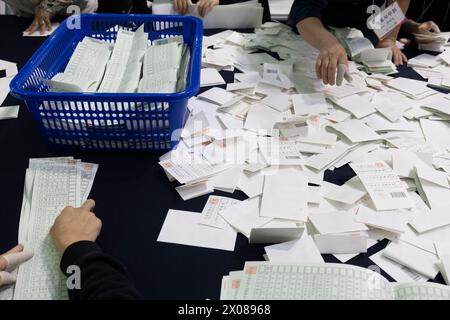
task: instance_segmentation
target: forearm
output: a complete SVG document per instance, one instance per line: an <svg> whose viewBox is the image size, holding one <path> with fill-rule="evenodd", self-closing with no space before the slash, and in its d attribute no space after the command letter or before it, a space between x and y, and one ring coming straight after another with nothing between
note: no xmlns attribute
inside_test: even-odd
<svg viewBox="0 0 450 320"><path fill-rule="evenodd" d="M411 19L406 19L401 28L402 28L403 31L407 33L412 33L416 32L417 29L420 24L417 22Z"/></svg>
<svg viewBox="0 0 450 320"><path fill-rule="evenodd" d="M389 39L395 41L396 41L400 30L402 27L401 23L400 25L399 25L384 37L386 38L384 39ZM410 0L397 0L397 2L401 9L404 14L406 15L408 8L409 8ZM395 1L391 0L388 2L391 3Z"/></svg>
<svg viewBox="0 0 450 320"><path fill-rule="evenodd" d="M296 27L297 27L298 31L306 41L318 50L322 50L324 47L329 46L334 43L338 44L338 40L327 30L319 19L314 17L310 17L301 21L297 23Z"/></svg>
<svg viewBox="0 0 450 320"><path fill-rule="evenodd" d="M123 266L112 258L102 252L100 248L93 242L85 241L81 241L71 245L65 251L61 263L61 270L68 276L72 276L68 271L68 266L76 266L80 268L81 274L81 289L69 289L69 295L72 300L114 299L139 299L140 297L138 293L130 281Z"/></svg>

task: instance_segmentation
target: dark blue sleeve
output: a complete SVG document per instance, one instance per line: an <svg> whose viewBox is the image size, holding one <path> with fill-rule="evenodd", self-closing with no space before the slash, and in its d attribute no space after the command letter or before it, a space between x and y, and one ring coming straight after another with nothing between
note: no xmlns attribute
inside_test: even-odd
<svg viewBox="0 0 450 320"><path fill-rule="evenodd" d="M321 18L321 12L328 4L328 0L295 0L292 6L290 14L292 25L294 28L297 24L297 23L307 18L312 17Z"/></svg>

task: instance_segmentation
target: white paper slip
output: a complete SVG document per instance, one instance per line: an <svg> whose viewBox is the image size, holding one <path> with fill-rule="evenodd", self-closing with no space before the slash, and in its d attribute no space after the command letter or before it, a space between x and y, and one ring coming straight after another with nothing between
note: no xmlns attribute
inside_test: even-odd
<svg viewBox="0 0 450 320"><path fill-rule="evenodd" d="M207 180L202 182L199 182L191 184L180 186L175 188L176 190L184 201L185 201L198 197L214 192L214 189Z"/></svg>
<svg viewBox="0 0 450 320"><path fill-rule="evenodd" d="M380 251L368 258L373 261L379 267L388 274L396 281L400 283L405 283L417 281L418 282L425 282L429 279L416 272L384 256L382 251Z"/></svg>
<svg viewBox="0 0 450 320"><path fill-rule="evenodd" d="M450 255L445 255L440 258L439 265L440 272L441 272L447 285L450 285L450 280L449 282L450 276Z"/></svg>
<svg viewBox="0 0 450 320"><path fill-rule="evenodd" d="M450 214L444 209L433 209L430 213L426 213L415 215L410 222L410 225L419 233L423 233L429 231L446 226L450 225Z"/></svg>
<svg viewBox="0 0 450 320"><path fill-rule="evenodd" d="M292 106L289 94L281 93L279 94L270 95L263 99L262 102L263 103L268 106L280 112L282 112L288 110Z"/></svg>
<svg viewBox="0 0 450 320"><path fill-rule="evenodd" d="M368 226L384 230L395 233L401 233L405 232L408 227L407 225L411 218L411 213L407 212L399 211L375 211L369 208L364 206L360 206L357 214L355 218L355 221L362 223Z"/></svg>
<svg viewBox="0 0 450 320"><path fill-rule="evenodd" d="M19 113L19 106L2 106L4 107L0 107L0 120L13 119L17 118Z"/></svg>
<svg viewBox="0 0 450 320"><path fill-rule="evenodd" d="M264 176L258 172L254 173L248 172L243 172L238 182L237 187L243 192L250 198L252 198L261 195L263 191L264 180Z"/></svg>
<svg viewBox="0 0 450 320"><path fill-rule="evenodd" d="M340 146L335 146L335 147L328 149L324 152L320 154L314 155L310 157L306 160L305 165L318 171L325 169L333 163L337 161L347 153L349 149L348 147Z"/></svg>
<svg viewBox="0 0 450 320"><path fill-rule="evenodd" d="M59 27L60 23L56 22L52 23L51 24L51 28L50 30L46 30L42 35L40 31L41 30L37 30L32 33L26 32L24 31L22 35L25 37L45 37L50 35Z"/></svg>
<svg viewBox="0 0 450 320"><path fill-rule="evenodd" d="M363 253L367 252L367 241L368 237L363 233L357 232L352 233L325 234L313 235L314 241L321 254L346 254Z"/></svg>
<svg viewBox="0 0 450 320"><path fill-rule="evenodd" d="M450 134L450 123L445 121L433 121L426 119L420 119L420 124L424 134L426 141L442 148L450 148L450 142L448 138L448 134Z"/></svg>
<svg viewBox="0 0 450 320"><path fill-rule="evenodd" d="M323 93L314 93L310 94L302 94L292 95L291 97L294 107L294 114L298 115L321 114L329 112L329 105L327 102Z"/></svg>
<svg viewBox="0 0 450 320"><path fill-rule="evenodd" d="M270 221L266 224L258 228L253 228L250 233L249 242L251 244L262 244L281 243L300 239L304 231L305 230L303 226L298 226L296 222L292 222L275 219Z"/></svg>
<svg viewBox="0 0 450 320"><path fill-rule="evenodd" d="M365 196L367 193L359 179L352 179L342 186L338 186L331 191L323 196L326 199L335 201L351 205L355 203Z"/></svg>
<svg viewBox="0 0 450 320"><path fill-rule="evenodd" d="M351 232L364 231L369 229L365 225L361 223L355 222L355 215L353 212L339 211L338 212L320 213L310 213L308 217L311 222L320 234L330 234Z"/></svg>
<svg viewBox="0 0 450 320"><path fill-rule="evenodd" d="M427 181L435 184L445 188L450 188L449 179L449 178L446 172L436 170L428 166L417 166L419 167L415 167L415 171L418 178L421 180Z"/></svg>
<svg viewBox="0 0 450 320"><path fill-rule="evenodd" d="M0 59L0 70L5 70L6 76L7 77L12 77L18 73L17 64L12 62Z"/></svg>
<svg viewBox="0 0 450 320"><path fill-rule="evenodd" d="M175 210L169 210L159 235L157 241L162 242L209 248L230 251L234 250L237 233L233 230L223 230L199 224L201 217L200 213Z"/></svg>
<svg viewBox="0 0 450 320"><path fill-rule="evenodd" d="M257 85L257 83L248 83L240 82L237 82L233 83L228 83L227 86L227 91L231 91L232 92L237 91L241 91L247 93L247 90L250 90L250 93L253 94L255 89Z"/></svg>
<svg viewBox="0 0 450 320"><path fill-rule="evenodd" d="M301 136L296 138L297 141L310 144L315 144L330 147L334 146L336 143L337 138L335 134L323 132L323 131L319 133L306 136Z"/></svg>
<svg viewBox="0 0 450 320"><path fill-rule="evenodd" d="M359 120L355 119L353 120L346 120L346 121L330 125L327 126L327 129L341 134L346 137L349 141L353 143L357 143L371 141L380 140L381 138L376 132Z"/></svg>
<svg viewBox="0 0 450 320"><path fill-rule="evenodd" d="M389 210L414 208L413 202L408 193L403 182L399 178L384 161L366 163L362 162L358 163L351 163L350 165L362 182L374 204L377 210Z"/></svg>
<svg viewBox="0 0 450 320"><path fill-rule="evenodd" d="M393 241L382 251L384 256L415 271L428 278L433 279L435 278L439 271L437 265L438 259L436 255L409 244L405 242L398 240Z"/></svg>
<svg viewBox="0 0 450 320"><path fill-rule="evenodd" d="M340 122L344 121L351 117L351 113L348 113L342 110L336 110L324 117L328 120L339 123Z"/></svg>
<svg viewBox="0 0 450 320"><path fill-rule="evenodd" d="M236 95L223 89L216 87L215 87L206 91L199 95L198 96L199 99L202 99L219 105L223 105L232 101L236 98Z"/></svg>
<svg viewBox="0 0 450 320"><path fill-rule="evenodd" d="M422 95L433 90L427 87L427 83L422 81L399 77L386 82L386 85L390 87L408 95L409 96L413 97Z"/></svg>
<svg viewBox="0 0 450 320"><path fill-rule="evenodd" d="M203 179L221 171L225 168L217 165L210 165L206 160L194 159L187 159L184 161L174 161L170 160L164 160L159 163L167 172L179 182L183 184L191 182L197 180Z"/></svg>
<svg viewBox="0 0 450 320"><path fill-rule="evenodd" d="M201 69L201 80L200 85L201 87L212 86L221 85L225 84L225 81L217 70L212 68L204 68L206 69Z"/></svg>
<svg viewBox="0 0 450 320"><path fill-rule="evenodd" d="M248 72L246 73L236 73L235 76L235 80L236 80L242 83L258 83L261 79L259 72Z"/></svg>
<svg viewBox="0 0 450 320"><path fill-rule="evenodd" d="M312 237L305 234L303 237L298 240L291 241L284 243L268 246L264 248L268 257L270 262L282 262L305 263L323 263L324 261Z"/></svg>
<svg viewBox="0 0 450 320"><path fill-rule="evenodd" d="M256 131L261 129L272 130L275 123L279 121L282 117L281 113L265 105L261 104L258 104L251 107L248 113L246 118L244 127L249 130Z"/></svg>
<svg viewBox="0 0 450 320"><path fill-rule="evenodd" d="M260 151L266 162L270 165L294 165L299 166L303 164L304 162L301 152L296 140L285 137L260 137L258 140L258 146Z"/></svg>
<svg viewBox="0 0 450 320"><path fill-rule="evenodd" d="M265 177L260 214L263 217L278 218L299 221L306 221L307 215L306 216L308 188L308 179L301 172L294 170L289 170L285 171L280 171L273 175L269 175Z"/></svg>
<svg viewBox="0 0 450 320"><path fill-rule="evenodd" d="M230 229L230 225L226 222L220 214L220 212L240 202L240 201L235 199L224 197L217 196L211 195L208 199L206 204L201 213L201 218L199 223L205 225L225 230Z"/></svg>
<svg viewBox="0 0 450 320"><path fill-rule="evenodd" d="M232 226L237 230L246 236L249 237L252 228L257 228L265 224L271 220L271 218L264 217L260 217L259 213L260 203L261 197L256 197L238 203L220 212L220 215Z"/></svg>
<svg viewBox="0 0 450 320"><path fill-rule="evenodd" d="M375 105L373 105L367 97L356 95L352 95L341 99L333 99L333 102L346 111L349 112L359 119L367 116L376 112Z"/></svg>

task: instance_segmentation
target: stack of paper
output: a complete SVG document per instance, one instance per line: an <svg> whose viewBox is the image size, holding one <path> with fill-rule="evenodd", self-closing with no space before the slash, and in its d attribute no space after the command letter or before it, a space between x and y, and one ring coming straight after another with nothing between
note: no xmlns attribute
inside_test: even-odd
<svg viewBox="0 0 450 320"><path fill-rule="evenodd" d="M450 300L450 288L443 285L428 283L408 283L400 285L391 284L388 280L374 271L354 266L338 264L288 263L246 262L243 271L230 273L222 279L221 300L350 300L424 300L429 299Z"/></svg>
<svg viewBox="0 0 450 320"><path fill-rule="evenodd" d="M29 167L26 172L24 193L19 228L19 242L34 252L34 257L17 269L17 281L15 287L9 289L9 297L20 300L27 299L45 300L60 299L68 299L66 283L66 279L59 269L61 255L54 246L49 236L49 231L59 213L68 205L77 207L87 200L94 181L98 166L94 164L86 163L70 158L46 158L42 159L30 159Z"/></svg>
<svg viewBox="0 0 450 320"><path fill-rule="evenodd" d="M419 44L419 50L422 50L438 52L442 52L446 43L447 43L450 38L450 32L428 32L422 33L414 34L416 40Z"/></svg>
<svg viewBox="0 0 450 320"><path fill-rule="evenodd" d="M181 36L153 40L152 45L148 47L149 39L143 25L135 31L118 28L114 29L117 33L115 44L93 38L86 37L78 44L63 73L58 73L49 80L44 80L50 91L63 92L85 92L132 93L136 92L147 93L173 93L185 90L191 52Z"/></svg>

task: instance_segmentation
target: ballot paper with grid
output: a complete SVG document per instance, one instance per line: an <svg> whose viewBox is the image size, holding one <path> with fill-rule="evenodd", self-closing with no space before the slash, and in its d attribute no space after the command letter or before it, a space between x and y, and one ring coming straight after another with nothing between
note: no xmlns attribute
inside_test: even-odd
<svg viewBox="0 0 450 320"><path fill-rule="evenodd" d="M2 295L1 299L67 299L68 297L65 277L59 269L61 255L57 251L50 238L49 231L55 219L64 207L68 205L76 206L86 199L91 189L97 168L96 164L85 163L69 158L52 158L48 159L31 159L29 168L26 173L24 193L19 230L19 242L23 243L26 247L34 251L34 258L20 266L17 273L17 281L14 289L10 288Z"/></svg>
<svg viewBox="0 0 450 320"><path fill-rule="evenodd" d="M323 264L300 264L257 262L246 262L243 272L233 272L223 280L221 296L223 300L235 299L254 300L367 300L418 299L450 299L450 288L443 285L427 283L414 283L394 285L378 273L371 270L355 266L329 263Z"/></svg>

